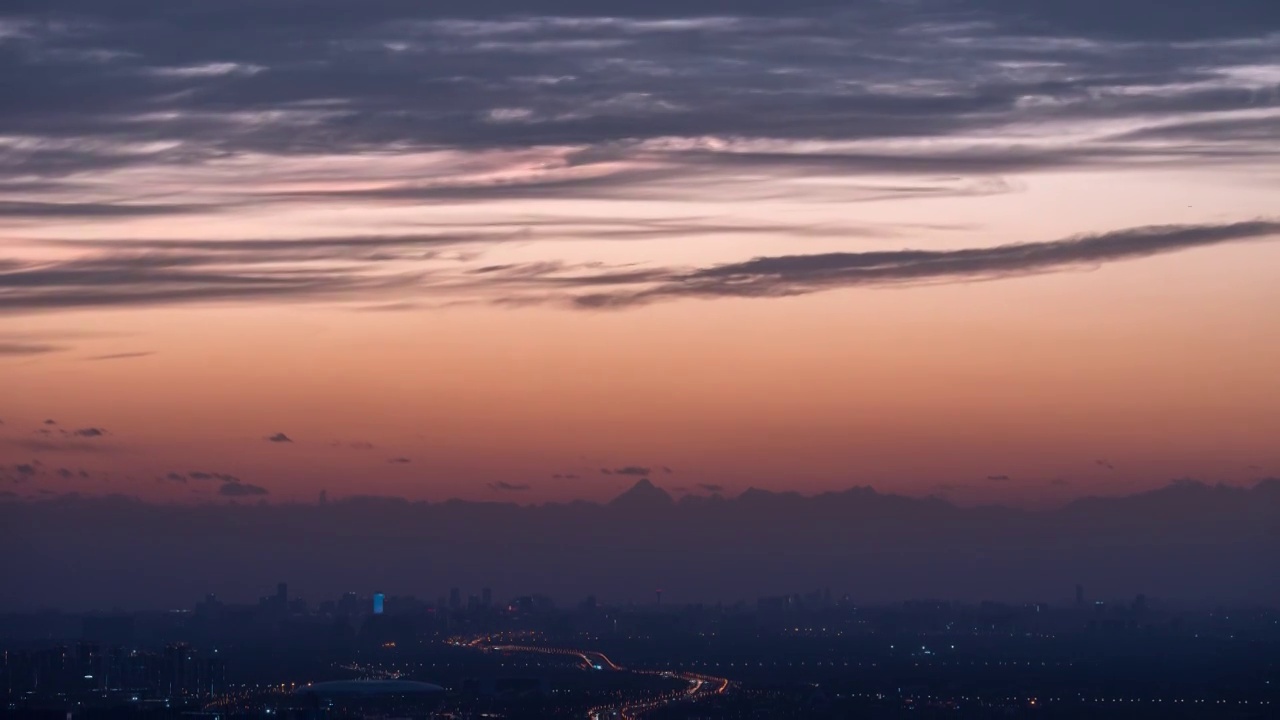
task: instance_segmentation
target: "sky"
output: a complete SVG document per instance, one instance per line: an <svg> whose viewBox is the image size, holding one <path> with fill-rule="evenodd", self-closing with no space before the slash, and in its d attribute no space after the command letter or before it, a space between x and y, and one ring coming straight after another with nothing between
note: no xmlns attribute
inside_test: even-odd
<svg viewBox="0 0 1280 720"><path fill-rule="evenodd" d="M1280 6L1271 1L887 0L876 2L693 2L228 0L215 2L48 0L5 4L0 17L0 343L0 491L13 500L117 493L163 503L291 502L362 495L534 502L613 498L642 476L678 494L763 488L811 494L857 486L971 504L1048 505L1086 495L1137 493L1183 477L1245 485L1280 471L1280 61Z"/></svg>

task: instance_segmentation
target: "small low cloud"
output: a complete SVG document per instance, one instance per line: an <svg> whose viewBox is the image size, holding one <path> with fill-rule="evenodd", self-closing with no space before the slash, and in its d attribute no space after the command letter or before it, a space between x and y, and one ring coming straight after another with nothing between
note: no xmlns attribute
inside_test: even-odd
<svg viewBox="0 0 1280 720"><path fill-rule="evenodd" d="M57 425L57 421L52 419L47 419L43 421L43 424L47 426Z"/></svg>
<svg viewBox="0 0 1280 720"><path fill-rule="evenodd" d="M175 482L185 482L187 478L182 474L175 472L169 472L165 477L167 480Z"/></svg>
<svg viewBox="0 0 1280 720"><path fill-rule="evenodd" d="M108 433L105 429L97 427L89 427L87 428L82 428L71 431L69 434L76 437L89 438L93 438L102 437Z"/></svg>
<svg viewBox="0 0 1280 720"><path fill-rule="evenodd" d="M1115 466L1109 461L1104 459L1099 459L1094 461L1096 466L1109 470L1114 470Z"/></svg>
<svg viewBox="0 0 1280 720"><path fill-rule="evenodd" d="M1011 476L1003 474L999 474L997 475L990 475L986 476L986 480L994 482L1006 482L1011 480Z"/></svg>
<svg viewBox="0 0 1280 720"><path fill-rule="evenodd" d="M1055 478L1049 481L1049 485L1059 487L1068 486L1072 483L1070 480L1063 478Z"/></svg>
<svg viewBox="0 0 1280 720"><path fill-rule="evenodd" d="M65 479L69 479L75 476L75 473L71 470L67 468L58 468L56 473L60 478Z"/></svg>
<svg viewBox="0 0 1280 720"><path fill-rule="evenodd" d="M719 484L705 483L700 483L697 487L705 491L715 493L720 493L724 491L724 486Z"/></svg>
<svg viewBox="0 0 1280 720"><path fill-rule="evenodd" d="M268 442L277 443L293 443L292 439L282 432L278 432L265 438Z"/></svg>
<svg viewBox="0 0 1280 720"><path fill-rule="evenodd" d="M19 476L28 477L34 476L37 472L37 469L35 465L30 463L25 463L23 464L18 464L14 466L14 470Z"/></svg>
<svg viewBox="0 0 1280 720"><path fill-rule="evenodd" d="M394 464L408 464L412 462L411 458L403 457L396 457L388 460L389 463Z"/></svg>
<svg viewBox="0 0 1280 720"><path fill-rule="evenodd" d="M671 468L667 466L663 466L662 465L661 470L664 474L674 474L674 470Z"/></svg>
<svg viewBox="0 0 1280 720"><path fill-rule="evenodd" d="M225 497L237 497L264 496L269 494L268 490L260 486L239 482L225 482L219 489L218 494Z"/></svg>
<svg viewBox="0 0 1280 720"><path fill-rule="evenodd" d="M490 490L498 492L521 492L530 490L531 486L528 484L511 483L503 481L492 482L487 485Z"/></svg>
<svg viewBox="0 0 1280 720"><path fill-rule="evenodd" d="M214 472L196 471L190 471L184 476L189 479L200 481L216 480L227 483L237 483L242 482L240 478L230 474ZM183 476L179 473L171 472L167 477L172 480L181 481Z"/></svg>
<svg viewBox="0 0 1280 720"><path fill-rule="evenodd" d="M651 468L640 466L626 466L614 469L604 468L600 469L602 474L611 475L618 475L640 477L646 477L652 474Z"/></svg>

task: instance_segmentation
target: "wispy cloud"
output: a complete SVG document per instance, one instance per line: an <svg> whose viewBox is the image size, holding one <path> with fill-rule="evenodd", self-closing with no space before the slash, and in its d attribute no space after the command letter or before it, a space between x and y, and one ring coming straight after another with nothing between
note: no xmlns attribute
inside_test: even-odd
<svg viewBox="0 0 1280 720"><path fill-rule="evenodd" d="M7 342L0 341L0 357L9 356L23 356L40 355L62 351L67 348L55 345L42 343L29 343Z"/></svg>
<svg viewBox="0 0 1280 720"><path fill-rule="evenodd" d="M521 492L531 490L531 485L519 483L512 483L504 481L489 482L487 486L490 490L498 492Z"/></svg>
<svg viewBox="0 0 1280 720"><path fill-rule="evenodd" d="M680 298L783 297L849 287L990 280L1046 272L1096 267L1102 264L1233 242L1280 237L1280 222L1265 219L1219 225L1150 226L1057 240L957 250L903 250L760 257L751 260L686 271L670 271L647 276L650 287L577 295L572 302L584 308L618 308ZM593 277L584 275L549 281L567 287L626 285L616 275L606 274Z"/></svg>
<svg viewBox="0 0 1280 720"><path fill-rule="evenodd" d="M91 356L84 358L87 361L105 361L131 359L145 357L155 355L156 351L134 351Z"/></svg>
<svg viewBox="0 0 1280 720"><path fill-rule="evenodd" d="M677 267L658 250L645 266L610 268L557 257L563 241L620 242L734 237L805 238L904 237L904 230L850 222L834 228L785 219L666 217L610 221L576 217L496 217L487 204L566 207L571 200L662 201L665 207L781 200L840 208L857 203L983 196L1022 191L1021 175L1064 169L1274 167L1279 156L1274 3L1250 2L1225 13L1143 0L1123 13L1092 13L1067 0L1046 0L1012 12L1004 1L833 4L824 0L742 4L709 18L699 3L621 1L603 9L544 0L527 3L364 3L332 13L326 0L306 24L255 3L219 3L216 8L174 8L139 25L132 9L113 3L49 0L38 11L14 10L1 64L20 102L0 111L0 223L15 229L28 253L0 261L0 313L224 302L352 301L383 310L490 302L509 307L562 302L580 308L628 307L680 297L773 297L847 286L965 281L1068 269L1214 243L1209 229L1184 243L1033 243L1003 248L771 256L701 268ZM158 228L223 218L228 208L245 209L290 228L302 209L362 218L370 232L330 237L156 237ZM548 249L532 261L488 260L499 245L545 243ZM475 220L429 225L427 208L474 209ZM4 342L0 356L54 352L52 344ZM147 228L135 236L99 238L102 223Z"/></svg>

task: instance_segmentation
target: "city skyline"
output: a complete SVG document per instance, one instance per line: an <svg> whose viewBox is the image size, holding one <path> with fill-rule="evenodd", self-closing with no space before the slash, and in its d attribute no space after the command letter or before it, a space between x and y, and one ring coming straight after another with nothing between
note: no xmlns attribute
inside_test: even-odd
<svg viewBox="0 0 1280 720"><path fill-rule="evenodd" d="M159 610L181 607L211 591L226 598L256 598L284 577L313 597L336 597L352 591L419 596L430 601L448 587L448 606L466 606L467 595L489 587L493 598L537 593L568 605L590 595L612 604L634 602L669 605L730 603L775 593L780 588L828 588L859 603L884 603L923 598L977 601L1070 603L1079 584L1091 598L1111 600L1142 594L1177 607L1273 606L1280 601L1280 580L1270 569L1277 551L1276 525L1280 510L1280 479L1242 488L1185 481L1133 496L1084 499L1059 508L1028 510L995 506L957 507L939 498L920 499L857 488L811 496L756 490L732 497L687 495L679 500L643 478L607 503L572 502L541 505L459 501L428 503L390 497L319 498L311 503L158 505L123 497L80 497L0 505L0 521L10 546L23 549L4 558L7 574L25 581L0 588L0 611L57 607L74 612L114 607Z"/></svg>

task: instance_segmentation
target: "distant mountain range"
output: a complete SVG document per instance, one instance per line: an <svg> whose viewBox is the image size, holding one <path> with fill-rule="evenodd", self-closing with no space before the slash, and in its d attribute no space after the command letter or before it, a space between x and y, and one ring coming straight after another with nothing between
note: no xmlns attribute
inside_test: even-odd
<svg viewBox="0 0 1280 720"><path fill-rule="evenodd" d="M568 603L593 593L603 601L647 601L660 586L667 602L754 600L758 596L826 588L865 603L919 597L1065 602L1081 582L1090 598L1127 599L1138 593L1188 603L1280 603L1280 479L1265 480L1247 489L1179 481L1159 490L1123 497L1082 499L1053 510L1025 510L994 506L961 508L940 499L920 499L880 493L866 487L812 496L751 489L735 497L687 496L678 501L645 478L607 504L580 502L536 506L458 501L426 503L393 498L357 497L317 504L154 505L119 497L0 503L1 608L143 608L188 606L209 591L231 600L256 598L284 579L306 597L332 597L346 591L412 594L432 599L456 586L469 593L491 586L500 597L539 592Z"/></svg>

